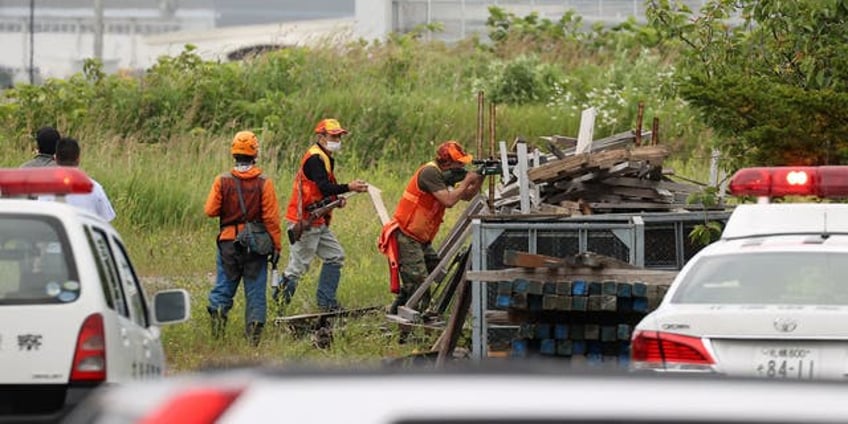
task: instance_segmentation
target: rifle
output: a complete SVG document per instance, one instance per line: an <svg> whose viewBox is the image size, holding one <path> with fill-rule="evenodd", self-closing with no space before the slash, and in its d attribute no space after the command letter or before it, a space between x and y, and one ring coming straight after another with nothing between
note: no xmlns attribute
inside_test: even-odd
<svg viewBox="0 0 848 424"><path fill-rule="evenodd" d="M476 166L475 172L483 176L494 175L498 175L503 173L504 163L499 159L477 159L472 161L472 165ZM518 159L514 157L508 157L507 160L506 166L513 166L518 163Z"/></svg>
<svg viewBox="0 0 848 424"><path fill-rule="evenodd" d="M502 160L498 159L479 159L471 161L471 164L476 167L472 171L482 176L500 175L504 173L503 169L504 167ZM445 179L446 184L452 186L458 183L464 179L469 171L463 168L453 168L448 170L444 171ZM506 166L508 167L517 165L517 158L510 156L507 160Z"/></svg>
<svg viewBox="0 0 848 424"><path fill-rule="evenodd" d="M312 222L324 216L332 210L341 206L344 201L356 193L356 191L337 196L335 200L328 197L307 206L307 210L308 214L299 221L288 228L287 233L290 244L293 244L301 238L303 232L311 226Z"/></svg>

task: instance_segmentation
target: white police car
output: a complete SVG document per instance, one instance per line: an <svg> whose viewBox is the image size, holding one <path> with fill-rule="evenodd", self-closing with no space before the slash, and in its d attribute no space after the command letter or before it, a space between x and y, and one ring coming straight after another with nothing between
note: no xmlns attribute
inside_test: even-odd
<svg viewBox="0 0 848 424"><path fill-rule="evenodd" d="M79 169L66 167L0 169L0 258L0 421L17 422L59 419L96 387L104 383L120 383L162 376L165 366L158 325L188 320L188 293L183 290L171 290L157 293L152 302L148 302L119 234L108 224L95 215L62 203L28 200L26 196L50 193L58 195L91 192L91 180Z"/></svg>
<svg viewBox="0 0 848 424"><path fill-rule="evenodd" d="M740 204L731 215L720 239L699 252L679 273L659 307L643 319L635 329L631 348L632 368L665 371L712 372L733 375L804 379L848 379L848 204L826 203L828 197L848 197L848 166L786 167L741 169L731 179L730 191L735 195L760 197L759 204ZM770 197L815 196L820 203L767 203Z"/></svg>

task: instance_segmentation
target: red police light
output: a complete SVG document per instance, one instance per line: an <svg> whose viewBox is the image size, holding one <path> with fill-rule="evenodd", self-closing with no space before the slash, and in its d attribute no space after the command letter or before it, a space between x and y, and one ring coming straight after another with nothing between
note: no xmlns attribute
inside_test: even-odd
<svg viewBox="0 0 848 424"><path fill-rule="evenodd" d="M820 167L769 167L747 168L741 169L734 174L729 185L730 192L734 195L743 196L756 196L777 197L794 195L799 196L815 196L823 198L832 197L848 197L848 166L824 166Z"/></svg>
<svg viewBox="0 0 848 424"><path fill-rule="evenodd" d="M83 194L90 193L94 187L90 178L82 171L77 168L56 166L54 167L26 168L8 168L0 169L0 195L5 196L51 194Z"/></svg>

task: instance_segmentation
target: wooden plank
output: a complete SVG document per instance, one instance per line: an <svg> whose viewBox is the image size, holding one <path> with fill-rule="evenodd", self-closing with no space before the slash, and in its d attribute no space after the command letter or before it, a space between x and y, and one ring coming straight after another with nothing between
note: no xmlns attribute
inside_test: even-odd
<svg viewBox="0 0 848 424"><path fill-rule="evenodd" d="M466 320L467 314L470 309L471 303L471 295L470 284L465 283L459 285L449 320L446 326L442 341L438 348L439 353L436 362L437 367L443 366L450 355L452 355L461 332L462 327Z"/></svg>
<svg viewBox="0 0 848 424"><path fill-rule="evenodd" d="M486 204L486 199L482 195L478 195L471 200L456 221L452 229L442 242L437 250L437 254L443 258L454 244L465 242L468 232L467 228L470 226L470 216L480 215L488 212L488 208Z"/></svg>
<svg viewBox="0 0 848 424"><path fill-rule="evenodd" d="M400 305L398 308L398 315L404 319L410 322L414 323L418 323L422 322L422 316L420 312L404 305Z"/></svg>
<svg viewBox="0 0 848 424"><path fill-rule="evenodd" d="M413 310L419 303L432 284L436 281L440 281L446 276L450 269L458 258L457 252L463 247L462 243L457 242L450 247L446 255L441 257L440 261L437 265L424 281L412 295L404 306ZM470 236L471 226L464 227L463 237Z"/></svg>
<svg viewBox="0 0 848 424"><path fill-rule="evenodd" d="M508 266L532 268L547 267L561 267L567 265L566 261L560 258L537 254L534 254L512 250L505 250L503 256L503 263Z"/></svg>
<svg viewBox="0 0 848 424"><path fill-rule="evenodd" d="M439 323L414 323L409 321L398 315L386 314L386 320L398 325L398 327L407 332L412 331L417 329L422 330L428 333L436 333L444 331L444 322L442 322L440 326Z"/></svg>
<svg viewBox="0 0 848 424"><path fill-rule="evenodd" d="M504 253L503 263L509 266L527 268L578 268L582 267L593 268L612 268L637 269L637 267L628 263L605 255L601 255L593 252L583 252L567 258L560 258L511 250L505 250ZM541 294L534 291L533 294Z"/></svg>
<svg viewBox="0 0 848 424"><path fill-rule="evenodd" d="M603 180L604 184L642 188L658 188L668 190L674 192L682 192L689 193L701 191L701 188L692 184L677 183L672 181L660 180L662 181L656 181L630 177L618 176L620 177L610 177Z"/></svg>
<svg viewBox="0 0 848 424"><path fill-rule="evenodd" d="M386 307L379 305L377 306L373 306L351 309L343 309L338 311L302 314L288 316L278 317L274 319L274 325L280 325L313 320L317 320L335 317L350 317L363 315L373 311L381 310Z"/></svg>
<svg viewBox="0 0 848 424"><path fill-rule="evenodd" d="M381 222L381 225L384 225L391 220L382 198L380 189L370 184L369 183L367 187L369 196L377 214Z"/></svg>
<svg viewBox="0 0 848 424"><path fill-rule="evenodd" d="M552 269L529 270L521 268L512 268L502 270L478 271L468 271L466 278L471 281L494 282L505 280L513 280L517 278L534 279L542 281L566 281L580 279L608 279L622 281L632 281L637 280L647 285L671 284L678 271L653 270L645 269L578 269L574 270Z"/></svg>
<svg viewBox="0 0 848 424"><path fill-rule="evenodd" d="M446 310L454 296L457 287L465 281L465 274L470 268L470 261L468 260L470 252L470 246L458 255L459 259L457 262L457 269L448 283L439 293L436 299L434 312L439 315L443 314ZM505 282L501 282L503 285Z"/></svg>
<svg viewBox="0 0 848 424"><path fill-rule="evenodd" d="M528 178L534 183L549 182L566 177L585 168L603 166L608 168L618 163L629 160L638 161L646 161L659 165L668 154L668 149L663 146L647 146L634 148L632 150L624 149L611 150L595 153L584 153L558 160L528 170Z"/></svg>
<svg viewBox="0 0 848 424"><path fill-rule="evenodd" d="M582 111L577 140L577 143L575 152L578 154L586 153L590 152L593 138L594 127L595 119L597 115L597 109L591 107Z"/></svg>

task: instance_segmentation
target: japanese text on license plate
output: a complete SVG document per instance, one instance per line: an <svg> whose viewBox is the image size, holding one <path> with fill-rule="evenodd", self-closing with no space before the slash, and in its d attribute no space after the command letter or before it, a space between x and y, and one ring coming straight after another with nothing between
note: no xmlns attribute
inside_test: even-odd
<svg viewBox="0 0 848 424"><path fill-rule="evenodd" d="M812 379L814 375L818 352L814 349L799 347L763 347L757 349L754 363L755 371L759 376L773 378L783 378Z"/></svg>

